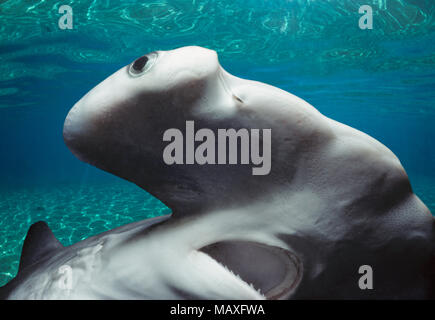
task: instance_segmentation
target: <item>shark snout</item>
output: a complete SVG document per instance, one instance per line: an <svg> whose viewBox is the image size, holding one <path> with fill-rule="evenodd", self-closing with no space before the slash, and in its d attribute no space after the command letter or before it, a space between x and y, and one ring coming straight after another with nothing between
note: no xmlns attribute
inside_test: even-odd
<svg viewBox="0 0 435 320"><path fill-rule="evenodd" d="M74 155L78 157L79 159L84 160L81 152L80 151L83 147L85 143L87 131L88 131L89 124L81 111L82 107L80 100L73 107L69 112L64 122L63 131L63 138L66 145Z"/></svg>

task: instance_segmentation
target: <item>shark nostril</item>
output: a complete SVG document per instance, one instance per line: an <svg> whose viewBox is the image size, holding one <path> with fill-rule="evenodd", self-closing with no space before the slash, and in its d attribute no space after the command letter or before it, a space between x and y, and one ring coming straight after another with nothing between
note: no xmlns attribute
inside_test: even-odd
<svg viewBox="0 0 435 320"><path fill-rule="evenodd" d="M243 100L234 94L233 95L233 99L234 99L240 103L243 103Z"/></svg>

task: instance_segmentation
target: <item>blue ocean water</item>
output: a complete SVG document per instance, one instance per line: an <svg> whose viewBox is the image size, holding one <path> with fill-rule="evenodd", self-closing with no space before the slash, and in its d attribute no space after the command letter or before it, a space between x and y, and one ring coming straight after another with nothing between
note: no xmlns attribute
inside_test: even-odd
<svg viewBox="0 0 435 320"><path fill-rule="evenodd" d="M71 106L94 86L121 67L150 51L171 49L188 45L197 45L217 50L222 67L236 76L265 82L288 91L306 100L327 116L363 131L381 141L398 156L409 175L413 189L434 213L435 207L435 2L431 0L213 0L96 1L36 1L9 0L0 2L0 282L1 286L16 275L23 240L30 225L39 220L45 220L62 243L66 246L90 236L126 223L170 212L162 203L137 187L81 162L72 155L63 143L62 134L63 121ZM73 29L59 29L59 6L67 4L73 9ZM358 22L362 14L357 12L361 5L370 5L373 10L373 29L360 30Z"/></svg>

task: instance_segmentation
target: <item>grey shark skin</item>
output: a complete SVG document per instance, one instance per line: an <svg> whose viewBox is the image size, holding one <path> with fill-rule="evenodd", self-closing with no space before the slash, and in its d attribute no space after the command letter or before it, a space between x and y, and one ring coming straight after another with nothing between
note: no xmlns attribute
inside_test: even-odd
<svg viewBox="0 0 435 320"><path fill-rule="evenodd" d="M424 299L433 297L434 273L434 219L427 208L412 191L407 175L396 156L385 146L362 132L325 117L305 101L289 93L265 84L238 78L223 70L214 51L198 47L185 47L174 50L153 52L116 72L83 97L69 112L64 125L64 142L79 159L134 183L152 194L172 209L173 214L124 226L90 238L69 247L62 247L43 222L32 226L26 239L17 277L1 289L0 296L10 299L369 299ZM272 167L269 175L253 176L249 165L165 165L161 155L167 142L162 141L163 132L170 128L184 129L186 120L194 120L196 128L268 128L272 130ZM373 271L373 289L360 290L358 269L363 265L370 265ZM64 265L71 266L72 287L64 288L59 270Z"/></svg>

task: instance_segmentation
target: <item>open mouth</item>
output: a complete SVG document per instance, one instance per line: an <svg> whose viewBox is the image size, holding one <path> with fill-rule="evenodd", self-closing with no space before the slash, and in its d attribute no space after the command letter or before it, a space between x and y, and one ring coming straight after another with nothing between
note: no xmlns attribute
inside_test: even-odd
<svg viewBox="0 0 435 320"><path fill-rule="evenodd" d="M201 248L201 251L205 253L222 265L230 272L238 276L242 282L243 281L269 300L281 299L285 299L289 298L299 283L301 278L301 264L299 259L291 252L282 248L267 245L249 241L223 241Z"/></svg>

